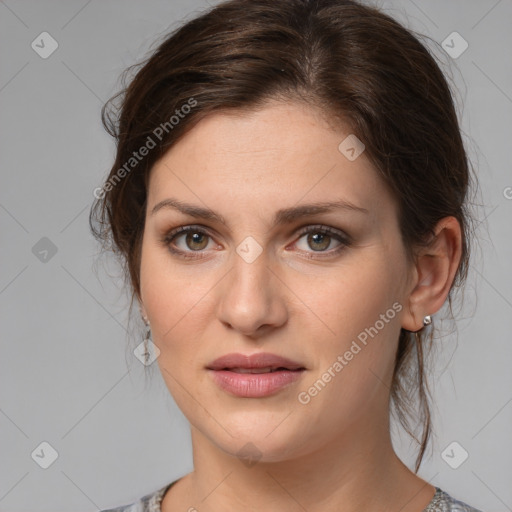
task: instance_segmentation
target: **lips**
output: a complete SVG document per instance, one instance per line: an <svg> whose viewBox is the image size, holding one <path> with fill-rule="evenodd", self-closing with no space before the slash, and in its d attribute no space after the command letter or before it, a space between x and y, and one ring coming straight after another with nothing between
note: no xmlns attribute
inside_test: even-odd
<svg viewBox="0 0 512 512"><path fill-rule="evenodd" d="M216 359L207 366L207 369L220 371L219 370L231 371L237 373L272 373L281 370L296 371L305 369L305 367L299 363L290 359L270 353L258 353L247 355L236 353L232 353L220 357Z"/></svg>
<svg viewBox="0 0 512 512"><path fill-rule="evenodd" d="M232 353L221 357L215 360L206 367L210 376L219 388L231 395L243 398L262 398L271 396L283 391L293 385L297 385L303 377L306 369L303 365L290 359L270 353L259 353L248 355Z"/></svg>

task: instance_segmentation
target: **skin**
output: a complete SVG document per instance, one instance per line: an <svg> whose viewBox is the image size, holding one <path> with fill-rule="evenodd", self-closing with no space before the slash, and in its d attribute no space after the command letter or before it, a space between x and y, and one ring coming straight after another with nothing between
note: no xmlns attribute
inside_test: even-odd
<svg viewBox="0 0 512 512"><path fill-rule="evenodd" d="M163 156L151 171L142 250L140 302L141 312L150 322L153 341L161 351L157 361L169 391L191 424L194 471L180 479L165 495L161 510L238 511L382 511L421 512L434 496L435 488L411 472L394 454L389 433L389 392L400 328L420 330L424 315L436 313L445 301L460 260L461 236L459 224L452 216L441 220L435 230L436 236L429 247L416 252L415 262L408 260L400 234L395 199L363 153L351 162L337 148L351 130L331 127L314 109L302 104L270 102L254 113L214 114L202 120ZM265 351L288 357L307 367L299 382L265 398L236 398L217 387L204 367L216 358L230 352L252 353ZM371 326L397 302L403 307L308 404L298 402L298 393L311 387L366 328ZM276 210L315 202L342 199L365 209L367 213L346 209L312 215L272 227ZM151 213L155 205L169 197L220 213L228 223L191 217L169 207ZM318 224L348 234L352 242L345 246L334 237L309 240L299 229L311 227L310 235L318 234ZM263 252L250 264L235 251L248 235L256 240ZM208 234L187 240L187 234L178 235L173 242L162 241L172 229L188 225L199 226ZM236 453L250 441L261 458L251 467L243 463ZM188 260L170 252L171 246L197 258Z"/></svg>

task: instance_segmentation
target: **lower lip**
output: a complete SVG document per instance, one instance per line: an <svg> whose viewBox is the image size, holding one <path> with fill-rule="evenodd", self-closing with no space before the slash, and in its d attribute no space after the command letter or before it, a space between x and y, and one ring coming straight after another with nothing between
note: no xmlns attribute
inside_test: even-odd
<svg viewBox="0 0 512 512"><path fill-rule="evenodd" d="M305 370L299 370L295 371L285 370L273 372L256 374L246 373L237 373L233 371L223 370L208 370L214 380L220 388L236 396L248 398L258 398L271 395L300 379Z"/></svg>

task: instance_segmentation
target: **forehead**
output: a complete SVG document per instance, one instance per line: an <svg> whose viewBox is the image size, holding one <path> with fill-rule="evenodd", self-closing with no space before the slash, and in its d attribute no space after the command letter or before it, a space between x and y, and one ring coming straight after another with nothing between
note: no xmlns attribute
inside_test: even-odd
<svg viewBox="0 0 512 512"><path fill-rule="evenodd" d="M363 152L354 160L349 160L339 147L351 134L349 129L336 129L329 125L317 111L305 105L294 103L271 103L257 111L220 113L212 114L200 121L159 160L151 171L148 204L148 208L169 196L179 196L186 200L223 208L236 207L239 211L254 205L261 211L264 205L283 206L305 202L343 199L366 208L393 207L393 200L384 183Z"/></svg>

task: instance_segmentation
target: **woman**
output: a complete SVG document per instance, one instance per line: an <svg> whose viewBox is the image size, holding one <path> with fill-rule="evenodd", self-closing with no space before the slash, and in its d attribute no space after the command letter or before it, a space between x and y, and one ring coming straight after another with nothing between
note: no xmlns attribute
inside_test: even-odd
<svg viewBox="0 0 512 512"><path fill-rule="evenodd" d="M104 123L118 143L115 163L90 215L94 235L114 249L125 266L134 299L148 328L144 356L149 364L155 357L170 393L191 424L195 471L117 511L233 510L382 511L476 510L416 476L430 436L430 416L422 361L435 327L435 315L463 282L468 268L470 219L465 205L471 177L451 94L442 72L424 46L400 24L377 10L346 0L231 0L186 23L164 41L140 69L122 94L117 117L105 109ZM391 443L389 414L391 405L409 432L411 389L415 384L422 427L415 473L396 456Z"/></svg>

